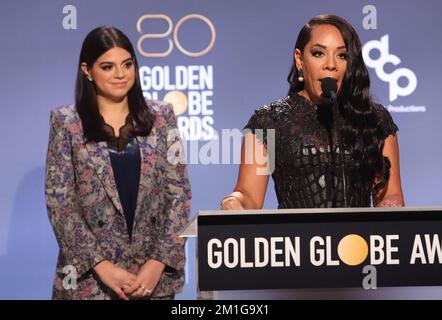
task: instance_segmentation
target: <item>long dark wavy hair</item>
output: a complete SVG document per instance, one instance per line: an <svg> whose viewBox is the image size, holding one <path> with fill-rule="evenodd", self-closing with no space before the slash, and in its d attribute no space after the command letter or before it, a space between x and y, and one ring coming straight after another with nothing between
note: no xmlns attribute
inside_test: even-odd
<svg viewBox="0 0 442 320"><path fill-rule="evenodd" d="M373 194L377 195L388 181L390 174L390 160L382 155L384 143L378 124L378 120L374 110L374 102L370 94L370 80L368 71L363 60L361 42L354 28L343 18L333 15L321 15L313 18L302 28L298 36L294 50L299 49L302 53L311 36L312 28L317 25L334 25L341 33L348 51L347 67L343 82L337 98L338 105L344 112L345 124L341 130L341 134L345 147L351 154L357 171L352 182L358 184L365 184L370 182L374 185ZM304 89L304 82L297 81L299 74L294 61L287 79L290 84L289 95L293 95Z"/></svg>
<svg viewBox="0 0 442 320"><path fill-rule="evenodd" d="M84 135L88 141L102 141L108 138L103 126L103 120L99 112L98 106L96 89L93 82L89 81L86 76L81 67L82 63L86 63L90 69L97 59L104 53L110 49L117 47L124 49L129 52L133 61L135 70L135 79L134 84L128 93L129 113L136 123L133 133L140 136L146 136L150 133L155 119L155 115L148 107L142 92L139 76L137 59L132 44L126 35L115 27L107 26L101 26L91 31L86 37L82 45L78 66L75 93L75 99L76 107L81 119Z"/></svg>

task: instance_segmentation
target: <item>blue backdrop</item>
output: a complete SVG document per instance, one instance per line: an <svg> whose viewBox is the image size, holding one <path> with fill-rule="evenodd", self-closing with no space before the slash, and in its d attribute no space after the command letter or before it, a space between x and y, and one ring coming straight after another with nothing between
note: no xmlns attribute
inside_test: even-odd
<svg viewBox="0 0 442 320"><path fill-rule="evenodd" d="M442 129L437 120L442 118L442 111L439 107L442 43L440 39L442 1L392 0L388 1L328 0L293 1L289 0L225 0L221 1L211 0L136 0L130 1L106 0L84 1L39 0L5 0L0 3L1 74L0 81L1 114L0 127L0 299L45 299L50 298L58 248L47 217L44 199L44 167L48 136L49 110L73 102L74 82L81 43L87 33L95 27L106 24L118 27L130 37L136 47L146 96L162 99L170 92L168 100L181 102L182 110L177 110L182 135L190 143L199 143L199 148L209 141L215 141L223 129L242 128L255 108L285 95L288 87L285 79L291 65L293 47L299 30L312 16L323 13L332 13L342 16L354 25L366 47L373 94L380 103L388 106L399 129L402 180L407 206L441 205L442 173L440 166ZM192 211L217 209L221 198L233 188L238 169L233 160L226 164L206 163L200 155L189 168L193 192ZM194 299L196 294L194 244L192 239L188 244L188 275L184 291L177 298ZM269 185L265 208L276 208L273 185ZM161 34L153 39L152 34Z"/></svg>

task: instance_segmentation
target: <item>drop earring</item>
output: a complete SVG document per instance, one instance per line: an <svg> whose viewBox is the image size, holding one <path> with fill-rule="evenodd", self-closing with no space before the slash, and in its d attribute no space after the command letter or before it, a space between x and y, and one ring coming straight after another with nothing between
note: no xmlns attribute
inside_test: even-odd
<svg viewBox="0 0 442 320"><path fill-rule="evenodd" d="M299 70L298 82L302 82L300 83L304 82L304 75L302 70L303 69Z"/></svg>

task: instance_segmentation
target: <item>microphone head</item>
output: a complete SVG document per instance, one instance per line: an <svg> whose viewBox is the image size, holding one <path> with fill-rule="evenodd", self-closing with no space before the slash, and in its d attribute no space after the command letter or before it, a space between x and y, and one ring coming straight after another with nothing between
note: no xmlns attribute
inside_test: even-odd
<svg viewBox="0 0 442 320"><path fill-rule="evenodd" d="M321 80L321 88L323 92L322 95L325 100L326 103L334 103L336 99L337 85L337 81L330 77L328 77Z"/></svg>
<svg viewBox="0 0 442 320"><path fill-rule="evenodd" d="M337 84L336 80L330 77L326 77L328 78L324 78L321 82L321 88L323 92L323 94L329 96L332 91L335 93L336 93L337 89Z"/></svg>

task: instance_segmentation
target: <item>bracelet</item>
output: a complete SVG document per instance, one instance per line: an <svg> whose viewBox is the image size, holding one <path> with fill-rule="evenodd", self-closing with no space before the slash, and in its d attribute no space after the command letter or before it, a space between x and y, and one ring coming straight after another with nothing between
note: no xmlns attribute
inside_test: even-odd
<svg viewBox="0 0 442 320"><path fill-rule="evenodd" d="M225 199L226 200L232 198L237 199L241 205L242 205L240 197L236 196L232 194L231 194L224 196L221 201L220 204L220 208L222 208L222 205Z"/></svg>

